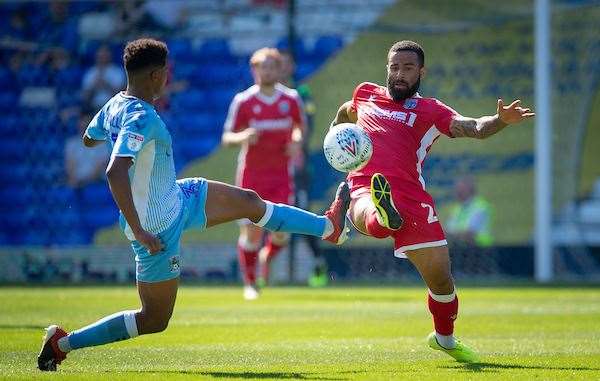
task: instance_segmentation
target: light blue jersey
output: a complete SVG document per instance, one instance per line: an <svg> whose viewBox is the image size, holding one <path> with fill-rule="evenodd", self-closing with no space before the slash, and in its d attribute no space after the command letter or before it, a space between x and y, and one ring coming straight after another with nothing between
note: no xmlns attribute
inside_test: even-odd
<svg viewBox="0 0 600 381"><path fill-rule="evenodd" d="M138 98L120 92L110 99L94 117L84 133L90 138L96 140L109 140L112 147L111 162L116 157L131 157L134 161L129 172L133 201L143 228L148 231L157 234L167 230L179 216L182 206L181 190L177 184L170 133L152 105ZM131 229L126 223L124 231L128 239L135 240Z"/></svg>

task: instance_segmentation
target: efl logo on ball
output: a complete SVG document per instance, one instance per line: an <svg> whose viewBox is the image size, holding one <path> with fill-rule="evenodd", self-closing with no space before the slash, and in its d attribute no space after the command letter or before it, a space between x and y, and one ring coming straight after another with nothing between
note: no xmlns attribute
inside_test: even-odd
<svg viewBox="0 0 600 381"><path fill-rule="evenodd" d="M350 123L342 123L331 128L325 138L323 147L325 156L330 165L337 170L343 172L349 172L358 170L364 167L368 162L372 154L372 144L371 140L365 131L357 125Z"/></svg>

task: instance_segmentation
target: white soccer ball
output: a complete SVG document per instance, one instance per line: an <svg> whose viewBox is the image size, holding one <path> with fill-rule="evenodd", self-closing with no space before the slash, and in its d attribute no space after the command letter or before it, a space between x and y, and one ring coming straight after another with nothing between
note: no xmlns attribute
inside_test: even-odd
<svg viewBox="0 0 600 381"><path fill-rule="evenodd" d="M358 170L362 168L367 164L371 157L373 149L371 139L364 130L355 124L351 123L342 123L331 128L324 139L323 148L326 159L333 168L341 172L349 172Z"/></svg>

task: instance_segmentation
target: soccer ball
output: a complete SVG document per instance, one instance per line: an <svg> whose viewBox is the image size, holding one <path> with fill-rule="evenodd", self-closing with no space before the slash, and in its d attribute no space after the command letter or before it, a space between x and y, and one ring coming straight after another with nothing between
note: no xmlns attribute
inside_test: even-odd
<svg viewBox="0 0 600 381"><path fill-rule="evenodd" d="M371 139L363 129L352 123L342 123L331 128L324 139L323 148L326 159L333 168L341 172L349 172L358 170L362 168L367 164L371 157L373 149Z"/></svg>

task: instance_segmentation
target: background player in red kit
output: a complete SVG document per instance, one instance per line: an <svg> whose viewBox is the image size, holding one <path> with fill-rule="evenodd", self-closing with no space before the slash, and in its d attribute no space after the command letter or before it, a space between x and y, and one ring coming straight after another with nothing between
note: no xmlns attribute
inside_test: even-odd
<svg viewBox="0 0 600 381"><path fill-rule="evenodd" d="M371 83L362 83L356 87L352 99L341 106L332 125L347 122L356 123L368 133L373 143L373 154L368 164L362 169L348 175L352 198L349 214L356 228L365 234L378 238L392 237L395 242L395 256L409 259L418 270L429 289L428 305L433 318L435 331L428 336L428 343L431 348L443 351L462 362L478 362L476 353L454 337L454 324L458 311L458 301L450 268L450 260L445 237L436 213L434 201L425 188L425 183L421 173L423 161L430 147L439 136L443 134L449 137L468 137L484 139L498 132L510 124L516 123L535 115L530 109L521 107L518 99L506 107L499 98L495 115L476 118L464 117L435 98L423 98L417 93L421 78L425 73L423 48L413 41L401 41L394 44L388 52L387 73L387 87Z"/></svg>
<svg viewBox="0 0 600 381"><path fill-rule="evenodd" d="M302 104L297 92L278 83L281 70L281 56L277 49L265 48L255 51L250 60L255 85L236 95L231 103L225 126L222 141L226 145L241 145L241 150L239 155L236 181L238 186L254 190L263 198L276 203L292 203L294 194L292 166L292 159L301 152L304 123ZM244 298L251 300L259 296L256 286L256 265L258 255L271 259L287 244L290 236L286 233L271 233L267 236L265 245L261 250L264 229L249 223L241 222L238 246L239 260L244 279ZM262 263L271 262L266 260Z"/></svg>

